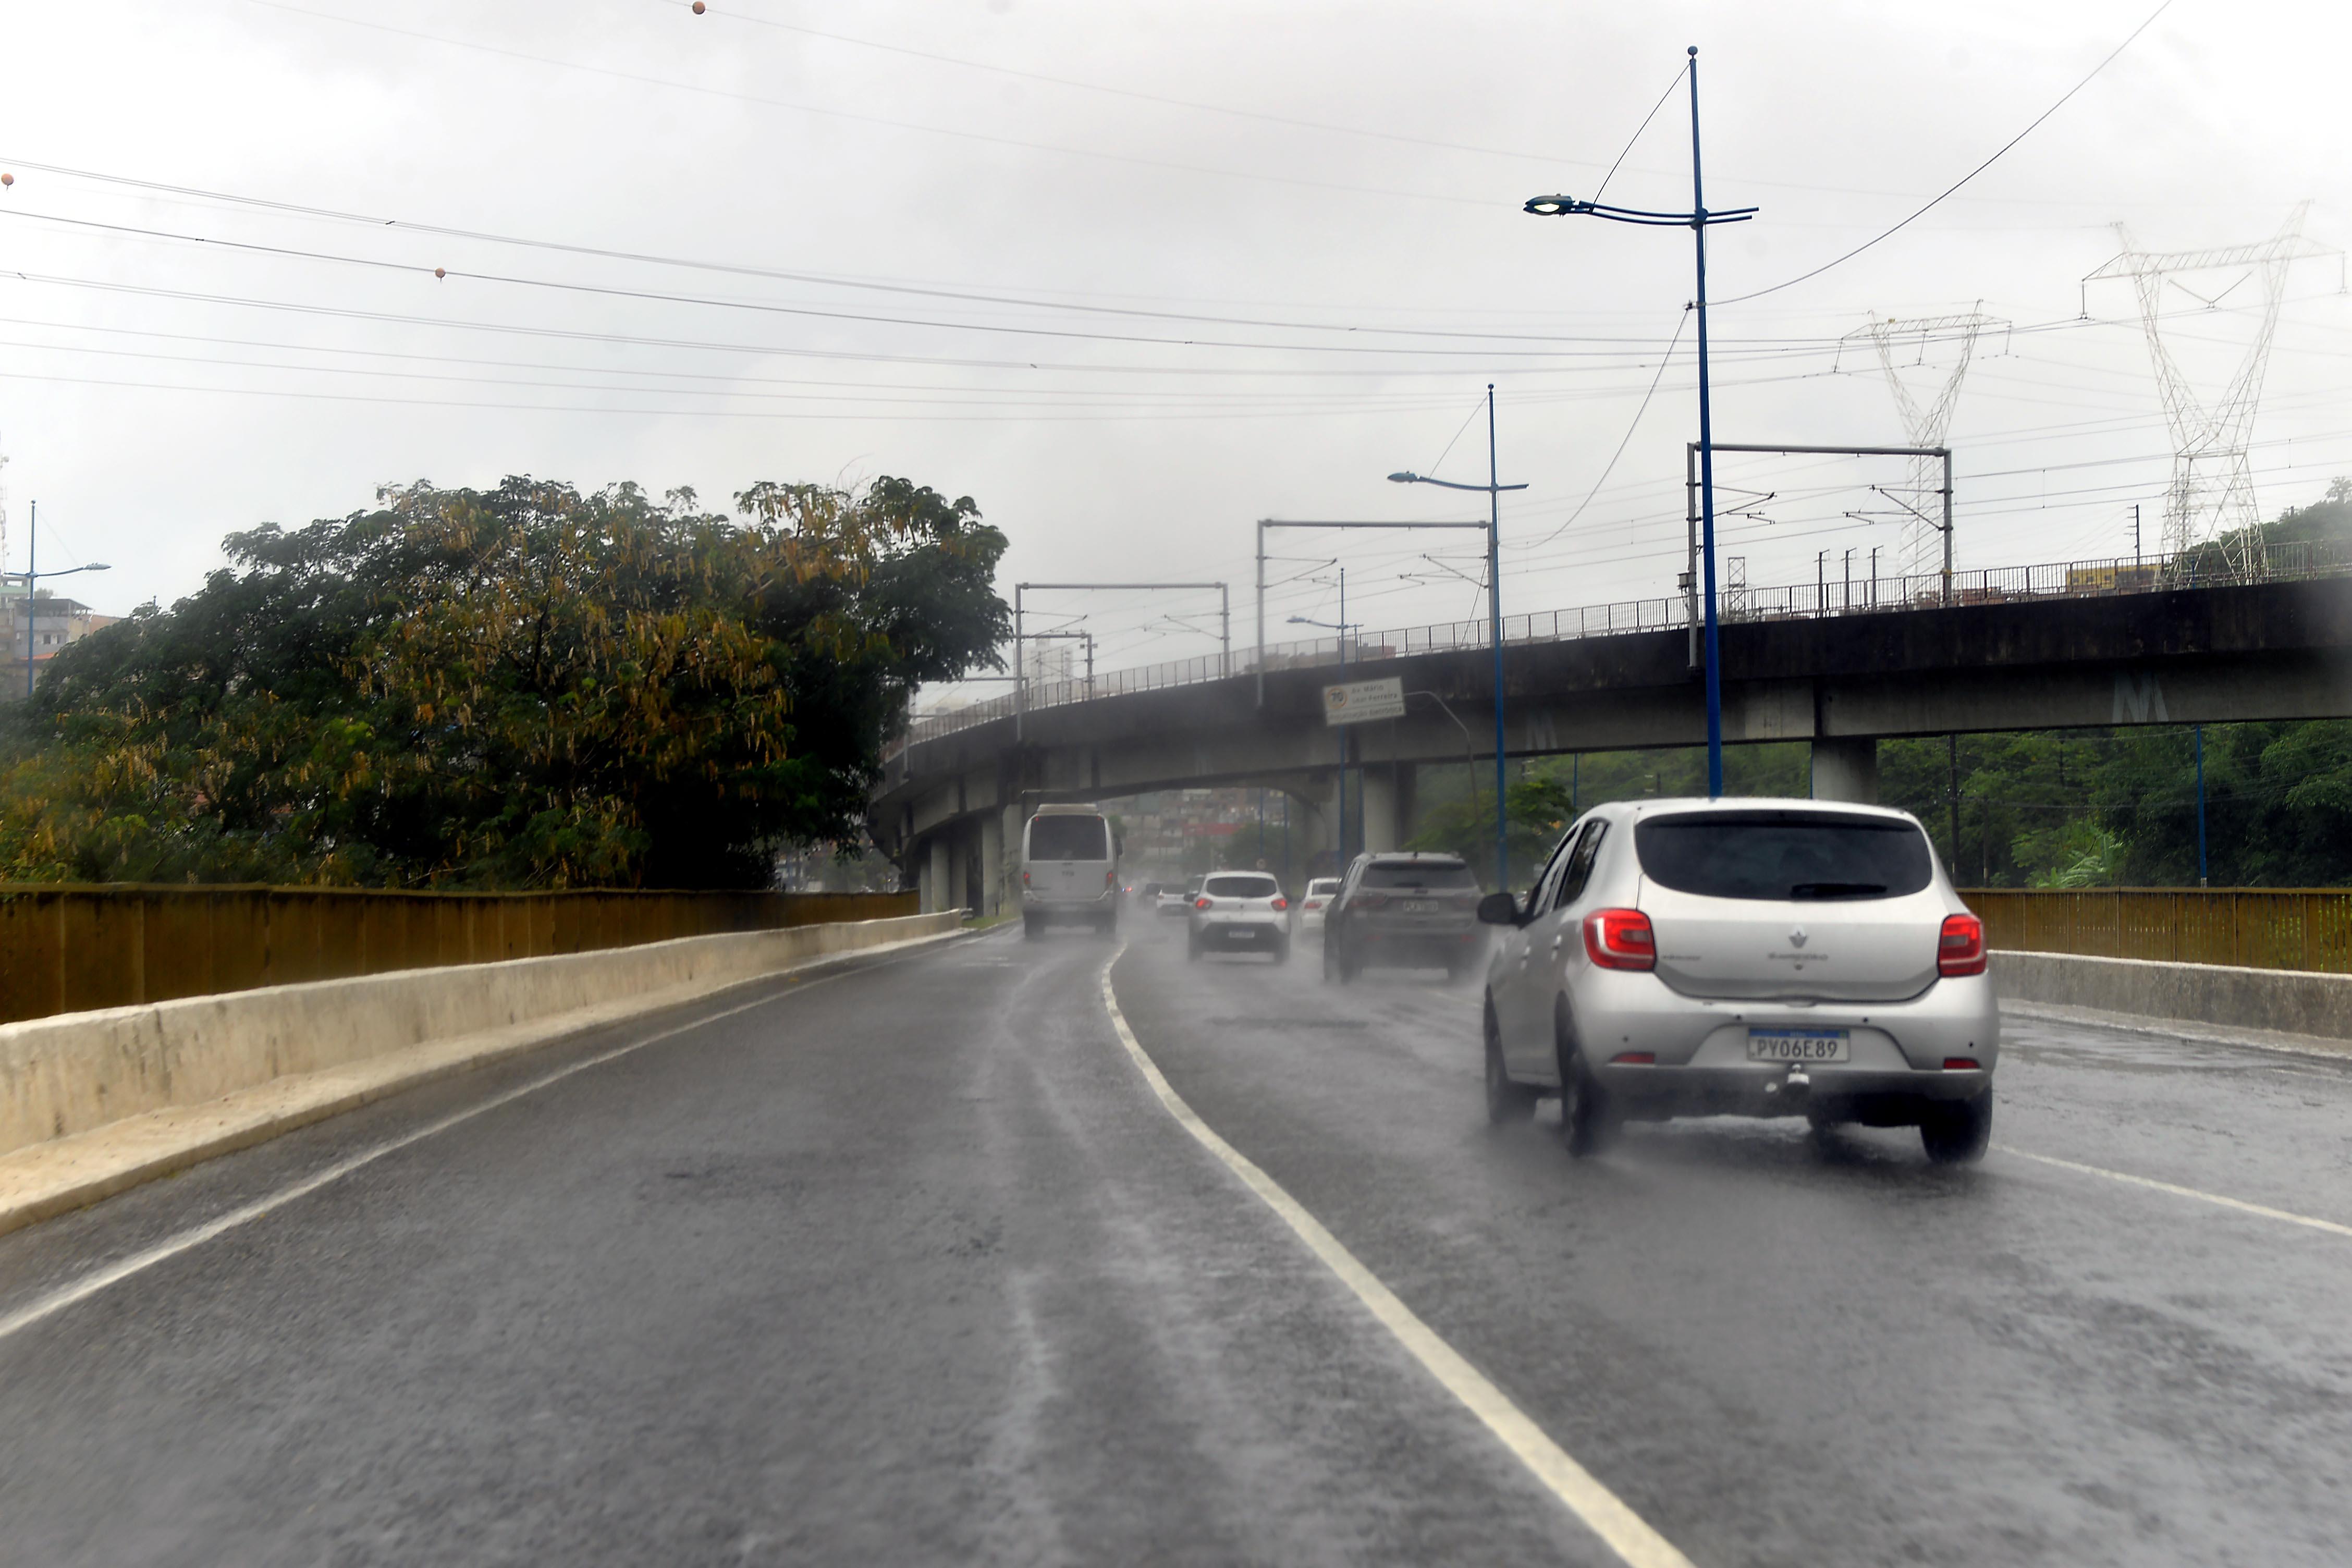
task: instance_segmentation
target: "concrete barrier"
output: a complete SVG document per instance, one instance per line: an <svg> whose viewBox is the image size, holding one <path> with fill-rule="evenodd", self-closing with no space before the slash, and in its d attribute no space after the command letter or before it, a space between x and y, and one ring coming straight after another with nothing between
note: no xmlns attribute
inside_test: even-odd
<svg viewBox="0 0 2352 1568"><path fill-rule="evenodd" d="M2133 1016L2155 1022L2191 1023L2230 1028L2352 1041L2352 974L2344 974L1996 950L1990 965L1997 993L2005 1000Z"/></svg>
<svg viewBox="0 0 2352 1568"><path fill-rule="evenodd" d="M687 938L588 952L405 971L58 1016L0 1026L0 1233L15 1229L431 1080L493 1063L568 1037L848 953L949 937L961 926L959 911Z"/></svg>

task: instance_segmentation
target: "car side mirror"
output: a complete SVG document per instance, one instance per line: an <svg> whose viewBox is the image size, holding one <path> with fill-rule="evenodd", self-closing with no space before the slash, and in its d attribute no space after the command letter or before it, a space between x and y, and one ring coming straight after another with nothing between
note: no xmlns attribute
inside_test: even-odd
<svg viewBox="0 0 2352 1568"><path fill-rule="evenodd" d="M1523 923L1517 900L1509 891L1497 891L1485 896L1476 908L1476 917L1480 922L1496 925L1517 926Z"/></svg>

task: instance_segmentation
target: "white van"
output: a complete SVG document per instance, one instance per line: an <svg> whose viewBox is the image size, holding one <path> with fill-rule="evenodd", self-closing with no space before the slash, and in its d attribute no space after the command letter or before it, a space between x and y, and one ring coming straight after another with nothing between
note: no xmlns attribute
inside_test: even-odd
<svg viewBox="0 0 2352 1568"><path fill-rule="evenodd" d="M1036 940L1049 923L1088 924L1106 937L1115 931L1119 901L1118 842L1108 817L1094 805L1042 805L1024 827L1023 846L1022 909L1025 937Z"/></svg>

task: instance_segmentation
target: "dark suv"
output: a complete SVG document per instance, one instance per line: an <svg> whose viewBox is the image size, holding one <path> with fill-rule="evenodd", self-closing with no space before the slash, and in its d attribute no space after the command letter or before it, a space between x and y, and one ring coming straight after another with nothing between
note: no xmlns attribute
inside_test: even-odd
<svg viewBox="0 0 2352 1568"><path fill-rule="evenodd" d="M1360 855L1352 863L1327 913L1323 951L1324 978L1346 984L1368 966L1443 968L1454 979L1468 972L1485 952L1485 938L1476 918L1481 888L1464 859L1452 854L1403 852Z"/></svg>

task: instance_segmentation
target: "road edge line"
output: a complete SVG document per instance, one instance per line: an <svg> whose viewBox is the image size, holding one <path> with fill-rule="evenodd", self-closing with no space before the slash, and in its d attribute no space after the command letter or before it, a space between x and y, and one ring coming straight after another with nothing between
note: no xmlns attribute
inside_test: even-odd
<svg viewBox="0 0 2352 1568"><path fill-rule="evenodd" d="M445 1079L492 1067L596 1030L627 1026L648 1014L711 1002L740 989L929 944L968 939L958 930L795 960L774 971L718 982L688 984L448 1039L430 1040L380 1057L266 1080L194 1104L162 1107L60 1139L0 1153L0 1236L22 1230L204 1163ZM63 1173L43 1177L44 1167L61 1167Z"/></svg>
<svg viewBox="0 0 2352 1568"><path fill-rule="evenodd" d="M1123 942L1101 973L1101 992L1116 1033L1127 1054L1171 1116L1272 1209L1431 1375L1492 1433L1552 1495L1631 1568L1696 1568L1689 1559L1565 1451L1505 1393L1432 1329L1281 1185L1221 1136L1178 1094L1134 1035L1118 1002L1110 972L1127 948Z"/></svg>
<svg viewBox="0 0 2352 1568"><path fill-rule="evenodd" d="M570 1063L441 1117L391 1140L340 1160L307 1176L47 1291L14 1310L0 1313L0 1342L152 1267L254 1221L386 1157L471 1120L583 1072L686 1033L853 975L920 956L919 952L902 951L877 963L839 966L836 971L689 1020ZM964 937L969 933L953 931L889 947L919 948ZM793 970L733 983L702 998L762 981L798 979ZM830 963L888 949L874 949L850 954L825 955L815 963Z"/></svg>
<svg viewBox="0 0 2352 1568"><path fill-rule="evenodd" d="M2340 1236L2352 1237L2352 1225L2301 1215L2182 1185L2032 1152L2010 1145L1998 1143L1991 1146L1997 1152L2074 1173L2095 1176Z"/></svg>

